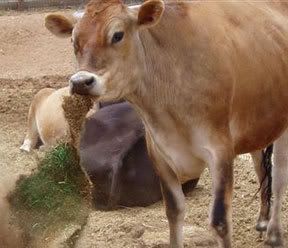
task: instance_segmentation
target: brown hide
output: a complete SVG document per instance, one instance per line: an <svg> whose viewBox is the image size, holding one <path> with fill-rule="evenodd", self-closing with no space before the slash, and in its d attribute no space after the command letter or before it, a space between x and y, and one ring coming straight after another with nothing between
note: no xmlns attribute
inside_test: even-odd
<svg viewBox="0 0 288 248"><path fill-rule="evenodd" d="M95 207L103 209L112 209L121 206L147 206L161 199L161 193L159 179L154 171L152 163L148 156L146 146L143 124L129 103L118 103L111 105L102 104L106 106L88 118L84 125L81 137L80 148L80 164L84 168L93 184L93 195ZM194 179L183 185L183 190L186 193L193 189L197 184L198 179Z"/></svg>

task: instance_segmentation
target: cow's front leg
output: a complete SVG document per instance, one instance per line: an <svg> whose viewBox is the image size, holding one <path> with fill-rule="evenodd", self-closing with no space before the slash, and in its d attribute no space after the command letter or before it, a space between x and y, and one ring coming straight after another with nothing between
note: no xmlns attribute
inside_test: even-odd
<svg viewBox="0 0 288 248"><path fill-rule="evenodd" d="M161 185L162 193L166 208L166 214L168 219L170 232L170 248L183 248L183 229L184 221L185 199L181 185L171 171L171 175L161 179Z"/></svg>
<svg viewBox="0 0 288 248"><path fill-rule="evenodd" d="M185 197L182 188L181 184L178 179L176 175L165 161L158 150L154 145L149 135L146 135L146 139L149 155L153 161L156 170L160 178L161 186L162 193L166 209L166 213L168 220L169 224L170 236L170 248L183 248L183 229L184 221L185 201Z"/></svg>
<svg viewBox="0 0 288 248"><path fill-rule="evenodd" d="M210 172L212 176L212 192L213 198L212 207L210 215L210 224L212 228L215 232L219 243L219 247L226 248L231 248L231 212L233 184L233 157L231 156L232 152L222 150L222 152L218 151L211 152L211 158L209 164Z"/></svg>

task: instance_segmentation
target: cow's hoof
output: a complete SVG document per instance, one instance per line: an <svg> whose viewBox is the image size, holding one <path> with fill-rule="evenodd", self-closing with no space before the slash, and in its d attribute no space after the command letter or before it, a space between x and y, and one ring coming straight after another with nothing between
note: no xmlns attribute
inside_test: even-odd
<svg viewBox="0 0 288 248"><path fill-rule="evenodd" d="M280 248L285 248L282 241L270 240L266 240L265 243L265 247Z"/></svg>
<svg viewBox="0 0 288 248"><path fill-rule="evenodd" d="M31 150L31 141L29 139L25 139L21 147L20 148L21 151L24 151L29 153Z"/></svg>
<svg viewBox="0 0 288 248"><path fill-rule="evenodd" d="M272 247L278 247L276 248L284 247L284 245L281 233L277 231L278 232L269 232L267 233L267 237L265 241L265 245Z"/></svg>
<svg viewBox="0 0 288 248"><path fill-rule="evenodd" d="M40 145L38 149L39 151L43 152L48 151L49 147L50 146L44 145Z"/></svg>
<svg viewBox="0 0 288 248"><path fill-rule="evenodd" d="M267 220L261 220L263 221L258 221L256 225L256 227L255 227L258 232L265 232L267 230L268 222Z"/></svg>

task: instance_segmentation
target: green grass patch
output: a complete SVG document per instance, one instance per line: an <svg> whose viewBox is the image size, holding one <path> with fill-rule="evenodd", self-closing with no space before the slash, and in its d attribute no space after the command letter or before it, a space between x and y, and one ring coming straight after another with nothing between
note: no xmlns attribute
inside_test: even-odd
<svg viewBox="0 0 288 248"><path fill-rule="evenodd" d="M67 144L61 144L50 151L46 153L44 159L40 162L38 170L31 175L26 177L22 177L17 183L16 189L9 197L13 209L16 214L17 219L21 221L20 225L30 232L48 230L51 226L56 227L59 223L76 222L81 222L86 218L89 206L89 184L79 165L79 161L76 150L71 146Z"/></svg>

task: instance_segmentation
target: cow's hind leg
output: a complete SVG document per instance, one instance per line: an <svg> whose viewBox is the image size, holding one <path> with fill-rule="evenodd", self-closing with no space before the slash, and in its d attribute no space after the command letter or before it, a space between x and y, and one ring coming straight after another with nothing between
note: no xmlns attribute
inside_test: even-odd
<svg viewBox="0 0 288 248"><path fill-rule="evenodd" d="M28 116L28 128L27 133L25 137L24 141L21 147L19 148L23 151L29 152L36 147L40 137L39 136L36 120L36 112L35 114L36 108L35 103L33 100L29 109Z"/></svg>
<svg viewBox="0 0 288 248"><path fill-rule="evenodd" d="M271 212L271 217L268 225L267 232L267 237L265 243L273 247L282 247L283 245L282 229L281 222L281 210L283 198L287 186L288 178L288 154L287 150L288 144L288 131L285 132L279 139L275 141L274 146L274 162L272 170L272 193L274 197Z"/></svg>
<svg viewBox="0 0 288 248"><path fill-rule="evenodd" d="M270 172L271 168L267 168L262 164L264 163L269 162L271 167L271 154L266 155L269 156L266 158L263 151L259 150L252 153L251 154L254 164L255 171L258 178L259 183L260 187L260 208L259 215L256 226L256 230L260 232L261 233L267 230L267 228L269 220L271 195L269 193L271 185L269 184L269 180ZM267 159L270 161L264 161L262 160ZM266 148L270 150L270 147ZM264 153L269 152L270 151L266 151Z"/></svg>

